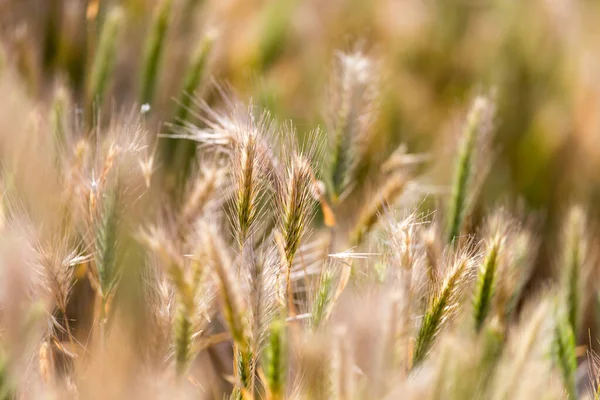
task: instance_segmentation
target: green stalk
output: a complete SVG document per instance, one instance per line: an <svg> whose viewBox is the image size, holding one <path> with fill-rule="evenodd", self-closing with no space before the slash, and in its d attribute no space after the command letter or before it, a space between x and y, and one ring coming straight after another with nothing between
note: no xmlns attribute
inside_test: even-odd
<svg viewBox="0 0 600 400"><path fill-rule="evenodd" d="M479 379L479 387L482 394L487 394L496 371L498 363L503 353L506 337L504 330L499 319L495 318L490 321L481 331L483 343L483 349L481 358L479 362L479 368L481 372Z"/></svg>
<svg viewBox="0 0 600 400"><path fill-rule="evenodd" d="M575 349L576 345L574 333L570 324L560 321L556 323L553 344L553 353L555 361L562 374L563 382L569 399L577 399L576 379L577 363Z"/></svg>
<svg viewBox="0 0 600 400"><path fill-rule="evenodd" d="M214 37L206 35L201 41L193 57L185 75L182 89L177 104L178 104L173 123L177 126L184 126L189 121L193 98L194 93L204 80L207 61L214 42ZM196 148L196 143L192 141L180 140L175 140L167 138L164 144L164 157L166 166L171 166L175 163L177 163L176 169L182 171L181 176L181 181L184 182L188 176L195 154Z"/></svg>
<svg viewBox="0 0 600 400"><path fill-rule="evenodd" d="M266 365L265 370L267 389L270 397L269 398L273 400L284 399L285 380L286 374L284 354L285 350L285 321L281 318L274 321L269 328L269 341L266 350Z"/></svg>
<svg viewBox="0 0 600 400"><path fill-rule="evenodd" d="M118 7L111 10L103 26L101 35L97 51L95 55L90 78L88 118L91 122L92 114L95 110L101 109L108 83L112 75L117 51L117 44L122 23L123 23L123 13Z"/></svg>
<svg viewBox="0 0 600 400"><path fill-rule="evenodd" d="M240 400L247 398L247 397L244 393L252 394L254 390L253 386L255 369L254 366L254 360L252 352L247 344L241 347L234 343L234 351L236 354L236 369L239 380L237 387L233 390L233 398Z"/></svg>
<svg viewBox="0 0 600 400"><path fill-rule="evenodd" d="M571 211L568 217L566 232L566 241L564 261L565 284L567 292L568 321L575 335L578 330L580 306L580 290L581 286L580 281L580 273L583 266L583 259L585 250L584 235L584 215L581 209L574 207Z"/></svg>
<svg viewBox="0 0 600 400"><path fill-rule="evenodd" d="M261 71L266 71L277 59L281 54L285 44L290 26L290 19L295 4L295 0L280 0L270 3L263 18L262 29L259 39L259 45L258 66Z"/></svg>
<svg viewBox="0 0 600 400"><path fill-rule="evenodd" d="M61 18L63 11L62 6L62 2L58 0L49 0L47 9L45 29L43 37L44 41L42 51L42 63L45 74L51 75L59 60L60 46L60 32L62 23Z"/></svg>
<svg viewBox="0 0 600 400"><path fill-rule="evenodd" d="M174 325L175 359L175 368L177 377L182 377L187 371L188 366L192 356L191 351L192 337L193 335L191 319L187 308L184 304L180 304Z"/></svg>
<svg viewBox="0 0 600 400"><path fill-rule="evenodd" d="M163 54L165 41L170 22L172 4L172 0L163 0L156 9L156 13L151 28L149 38L147 42L141 69L140 95L139 100L140 104L147 104L152 105L154 97L156 84L157 84L161 61Z"/></svg>

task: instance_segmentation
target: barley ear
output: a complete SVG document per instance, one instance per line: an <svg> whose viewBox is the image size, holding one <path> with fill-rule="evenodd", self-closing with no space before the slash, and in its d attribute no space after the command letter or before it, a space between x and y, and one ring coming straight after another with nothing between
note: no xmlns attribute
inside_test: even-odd
<svg viewBox="0 0 600 400"><path fill-rule="evenodd" d="M348 189L352 181L359 178L359 170L364 169L371 137L369 130L375 114L373 106L377 96L376 79L377 73L374 62L359 50L350 54L338 53L336 63L337 70L332 83L333 89L330 103L332 105L329 130L329 144L331 156L329 160L329 175L327 181L331 198L334 204L340 200L340 196Z"/></svg>
<svg viewBox="0 0 600 400"><path fill-rule="evenodd" d="M112 188L106 193L102 203L103 208L99 218L100 218L96 231L95 241L96 249L96 264L102 299L105 303L114 289L118 278L117 263L117 246L118 224L119 215L118 210L118 188Z"/></svg>
<svg viewBox="0 0 600 400"><path fill-rule="evenodd" d="M296 153L292 155L292 160L288 168L286 187L281 195L280 203L282 216L280 224L280 229L283 239L285 256L288 268L291 268L293 260L300 245L300 243L305 231L313 216L315 203L313 198L314 180L314 174L308 161L301 155Z"/></svg>
<svg viewBox="0 0 600 400"><path fill-rule="evenodd" d="M233 177L235 217L235 236L240 249L255 230L259 221L260 209L262 205L261 200L267 193L266 164L267 160L263 141L264 127L262 123L255 126L253 122L240 129L238 140L234 142L232 158L233 169L232 173ZM264 113L263 118L268 119L268 114Z"/></svg>
<svg viewBox="0 0 600 400"><path fill-rule="evenodd" d="M471 261L465 256L460 256L457 260L441 286L434 294L430 300L423 317L415 341L412 363L413 368L417 366L425 359L431 348L437 335L443 326L451 317L456 307L458 298L469 272Z"/></svg>
<svg viewBox="0 0 600 400"><path fill-rule="evenodd" d="M293 262L304 234L313 216L315 203L313 195L315 180L313 171L307 160L301 155L295 152L291 156L291 161L287 169L286 182L282 184L279 193L279 230L276 234L282 254L285 267L286 296L288 301L288 309L293 313L293 291L291 277Z"/></svg>
<svg viewBox="0 0 600 400"><path fill-rule="evenodd" d="M277 318L269 325L268 342L265 352L265 384L269 400L280 400L284 398L285 394L286 367L285 362L285 320L282 318Z"/></svg>
<svg viewBox="0 0 600 400"><path fill-rule="evenodd" d="M467 210L468 199L473 172L473 168L475 152L482 127L481 125L485 122L485 113L490 111L490 100L484 97L477 97L474 102L472 107L468 114L466 126L462 138L462 144L455 167L452 189L452 196L448 212L448 242L452 244L462 231Z"/></svg>
<svg viewBox="0 0 600 400"><path fill-rule="evenodd" d="M173 0L162 0L155 10L155 16L153 20L146 46L141 67L141 74L139 102L143 105L146 104L151 105L154 99L155 89L159 76L159 72L164 50L166 37L170 22L172 4Z"/></svg>
<svg viewBox="0 0 600 400"><path fill-rule="evenodd" d="M313 330L317 330L326 319L328 315L331 304L333 300L334 293L333 292L333 272L330 267L326 266L322 272L317 287L315 297L312 307L310 324Z"/></svg>
<svg viewBox="0 0 600 400"><path fill-rule="evenodd" d="M480 267L478 272L477 281L473 302L474 309L473 314L476 332L480 331L489 313L495 289L497 277L497 272L499 261L499 254L501 250L502 237L497 232L486 246L486 255L483 262Z"/></svg>

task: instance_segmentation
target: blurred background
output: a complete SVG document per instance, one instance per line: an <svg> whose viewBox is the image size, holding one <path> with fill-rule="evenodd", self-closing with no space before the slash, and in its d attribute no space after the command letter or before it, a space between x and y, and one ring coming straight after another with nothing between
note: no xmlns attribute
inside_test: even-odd
<svg viewBox="0 0 600 400"><path fill-rule="evenodd" d="M600 196L600 103L600 2L588 0L302 0L173 0L169 11L164 53L159 64L157 87L146 125L152 134L160 133L175 111L185 71L199 45L209 35L214 41L207 66L207 76L229 84L243 97L269 109L278 121L293 119L301 134L326 123L328 88L337 51L361 50L378 61L380 91L373 152L389 153L399 143L405 143L410 152L430 152L435 155L427 169L426 182L435 185L449 184L457 140L470 100L481 91L494 93L497 105L493 165L477 204L515 206L524 211L536 211L543 218L539 231L545 235L560 234L556 224L566 205L576 201L588 205L591 215L600 215L597 200ZM118 6L122 11L114 72L108 81L101 119L114 111L139 107L139 69L153 21L163 2L144 0L0 0L0 33L4 63L13 65L32 100L42 103L51 103L57 87L65 88L76 108L85 109L89 75L102 27L110 10ZM544 275L553 245L557 238L545 237L538 263L538 274ZM215 100L204 91L211 79L205 78L195 94L210 103Z"/></svg>

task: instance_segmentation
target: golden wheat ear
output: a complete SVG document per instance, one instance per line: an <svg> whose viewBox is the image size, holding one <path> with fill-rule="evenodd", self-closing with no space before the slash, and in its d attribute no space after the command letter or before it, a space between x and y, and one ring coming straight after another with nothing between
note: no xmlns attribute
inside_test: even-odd
<svg viewBox="0 0 600 400"><path fill-rule="evenodd" d="M331 84L329 125L328 123L330 157L328 177L329 195L334 204L338 202L342 194L350 188L365 167L367 160L367 151L371 137L370 127L375 118L376 110L374 104L378 96L377 84L378 74L375 62L360 51L349 53L340 52L336 54L336 68Z"/></svg>

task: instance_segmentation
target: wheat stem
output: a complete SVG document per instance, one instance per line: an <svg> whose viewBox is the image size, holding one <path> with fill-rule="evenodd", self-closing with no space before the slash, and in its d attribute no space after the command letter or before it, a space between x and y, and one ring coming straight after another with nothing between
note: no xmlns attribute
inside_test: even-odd
<svg viewBox="0 0 600 400"><path fill-rule="evenodd" d="M110 78L111 78L117 52L117 43L119 38L119 34L123 23L123 14L121 9L117 7L111 10L103 26L99 44L95 55L90 78L88 108L88 121L92 121L94 112L101 109Z"/></svg>
<svg viewBox="0 0 600 400"><path fill-rule="evenodd" d="M177 109L175 113L174 122L175 126L182 126L186 124L190 118L190 115L194 94L204 79L205 75L208 58L214 42L214 37L210 35L206 35L201 41L186 71L181 92L177 102ZM167 138L165 142L165 163L169 166L176 161L178 169L181 168L181 180L185 181L186 178L189 174L190 167L195 154L196 144L192 141L178 141Z"/></svg>

